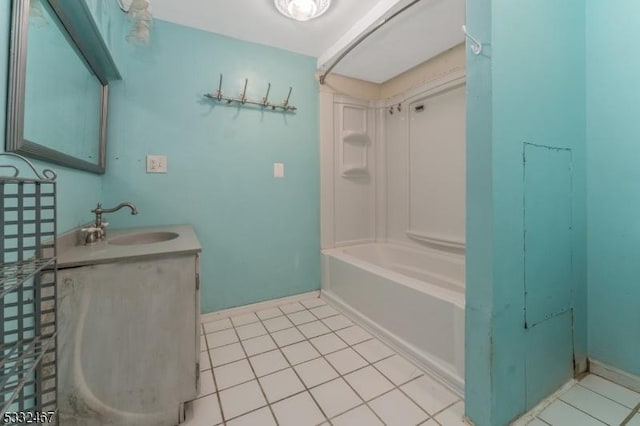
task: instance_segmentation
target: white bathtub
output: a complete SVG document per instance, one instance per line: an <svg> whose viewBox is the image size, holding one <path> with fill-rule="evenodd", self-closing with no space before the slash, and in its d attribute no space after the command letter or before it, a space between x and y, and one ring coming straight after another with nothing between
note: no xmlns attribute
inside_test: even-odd
<svg viewBox="0 0 640 426"><path fill-rule="evenodd" d="M322 251L322 297L375 333L393 347L448 384L462 396L464 386L464 257L432 250L420 250L392 244L366 244Z"/></svg>

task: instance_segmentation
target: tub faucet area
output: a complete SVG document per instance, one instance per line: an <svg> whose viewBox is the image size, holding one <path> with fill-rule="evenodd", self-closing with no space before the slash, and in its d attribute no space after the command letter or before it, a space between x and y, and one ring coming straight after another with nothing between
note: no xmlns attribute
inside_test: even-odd
<svg viewBox="0 0 640 426"><path fill-rule="evenodd" d="M102 208L101 203L98 203L95 209L90 212L95 214L95 221L92 227L82 229L82 231L86 232L85 243L87 245L91 245L104 240L106 237L106 228L109 224L103 220L103 214L116 212L125 207L128 207L131 211L131 215L137 215L138 211L135 205L131 202L126 201L121 203L115 207L111 208Z"/></svg>

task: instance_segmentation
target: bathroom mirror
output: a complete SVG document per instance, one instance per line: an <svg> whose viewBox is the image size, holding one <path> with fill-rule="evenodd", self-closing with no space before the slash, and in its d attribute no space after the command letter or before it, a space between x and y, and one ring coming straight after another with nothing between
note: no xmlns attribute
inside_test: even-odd
<svg viewBox="0 0 640 426"><path fill-rule="evenodd" d="M105 158L108 88L107 80L99 77L95 69L89 64L71 24L63 20L69 16L57 0L15 0L13 4L12 19L7 133L6 150L42 160L97 173L105 173ZM82 0L75 4L84 4Z"/></svg>

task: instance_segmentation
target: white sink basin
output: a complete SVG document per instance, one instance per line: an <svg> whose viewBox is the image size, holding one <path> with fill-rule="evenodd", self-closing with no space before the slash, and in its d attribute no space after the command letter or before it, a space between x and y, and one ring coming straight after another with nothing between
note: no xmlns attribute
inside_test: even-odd
<svg viewBox="0 0 640 426"><path fill-rule="evenodd" d="M139 245L152 244L172 240L178 237L179 234L172 232L147 232L143 233L138 233L122 235L108 240L108 243L112 245Z"/></svg>

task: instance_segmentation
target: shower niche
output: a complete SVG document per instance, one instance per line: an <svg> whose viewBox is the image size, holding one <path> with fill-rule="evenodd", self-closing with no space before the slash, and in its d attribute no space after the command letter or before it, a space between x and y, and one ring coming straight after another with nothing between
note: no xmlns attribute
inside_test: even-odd
<svg viewBox="0 0 640 426"><path fill-rule="evenodd" d="M365 177L369 175L368 162L368 148L371 141L370 137L367 131L367 120L368 112L366 107L356 105L344 104L338 104L336 110L339 125L337 137L340 142L340 164L341 176L354 178Z"/></svg>
<svg viewBox="0 0 640 426"><path fill-rule="evenodd" d="M366 243L373 241L375 233L375 214L376 206L375 185L377 168L376 141L376 126L377 122L376 111L370 107L368 102L353 98L322 93L322 122L330 124L322 128L323 140L321 149L322 163L322 221L322 248Z"/></svg>

